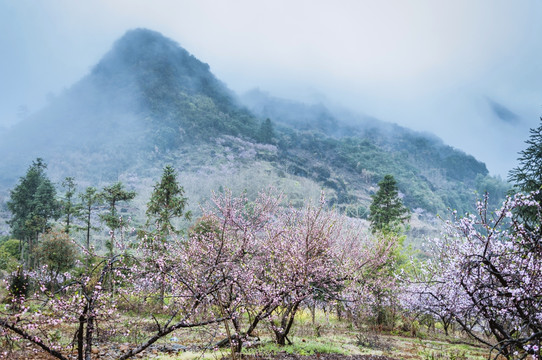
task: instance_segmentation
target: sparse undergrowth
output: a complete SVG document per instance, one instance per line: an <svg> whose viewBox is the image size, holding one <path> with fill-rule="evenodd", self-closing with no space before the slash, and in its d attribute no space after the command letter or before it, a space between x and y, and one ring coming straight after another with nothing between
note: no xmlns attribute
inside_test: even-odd
<svg viewBox="0 0 542 360"><path fill-rule="evenodd" d="M352 360L361 360L368 359L375 360L398 359L433 360L463 360L472 359L481 360L487 358L487 349L468 343L468 339L456 334L447 337L437 328L431 331L424 327L415 337L389 333L379 333L367 328L362 331L352 328L347 320L338 320L334 314L326 313L320 310L316 311L315 324L311 319L310 312L306 310L300 313L291 337L292 345L280 346L274 343L270 333L264 329L260 330L252 345L243 349L242 354L235 354L235 360L243 359L247 360L268 359L284 360L297 359L339 360L348 357ZM231 359L232 355L228 347L217 349L214 345L225 333L223 326L217 326L208 331L187 330L165 338L135 358L153 360L181 360L204 359L210 360ZM105 339L98 344L94 353L97 359L116 359L128 346L137 343L137 334L128 334L124 337ZM13 360L26 359L32 353L32 359L53 359L45 354L34 353L29 345L13 353ZM136 314L117 323L119 327L125 327L130 323L141 321Z"/></svg>

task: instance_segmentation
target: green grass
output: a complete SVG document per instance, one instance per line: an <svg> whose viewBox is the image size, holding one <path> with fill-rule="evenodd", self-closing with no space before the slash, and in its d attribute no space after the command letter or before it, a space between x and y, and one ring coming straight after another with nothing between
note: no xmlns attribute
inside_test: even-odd
<svg viewBox="0 0 542 360"><path fill-rule="evenodd" d="M180 353L176 355L160 354L150 357L143 357L143 359L164 360L191 360L195 359L202 360L217 360L230 357L230 353L229 349L222 349L217 351L211 351L201 352L187 351Z"/></svg>
<svg viewBox="0 0 542 360"><path fill-rule="evenodd" d="M290 354L306 355L323 354L336 354L351 355L344 347L337 346L335 342L329 339L304 339L294 338L292 345L279 346L276 343L268 342L256 348L246 349L242 353L252 355L271 355L283 352Z"/></svg>
<svg viewBox="0 0 542 360"><path fill-rule="evenodd" d="M382 342L391 346L385 349L366 348L358 346L354 334L338 334L319 337L291 337L293 345L280 346L272 342L271 338L266 338L259 346L243 350L242 355L272 356L280 353L295 354L305 356L317 354L329 354L356 355L360 354L383 355L398 359L431 360L482 360L487 359L487 351L482 348L461 344L454 344L445 341L427 340L401 336L383 335L377 335ZM159 354L146 356L142 359L175 360L184 360L201 359L210 360L226 358L230 358L231 354L229 348L214 351L198 352L188 351L175 355Z"/></svg>
<svg viewBox="0 0 542 360"><path fill-rule="evenodd" d="M292 345L280 346L275 343L273 334L263 321L254 335L260 339L253 345L245 344L243 355L272 356L279 353L294 354L305 356L319 354L359 355L361 354L382 355L398 359L429 360L480 360L488 358L488 349L466 344L468 339L460 337L460 333L447 337L441 330L431 331L422 324L415 337L406 333L380 333L372 331L368 325L361 330L353 327L348 321L338 319L335 312L316 310L314 320L309 309L305 309L299 312L291 332L288 337L292 341ZM209 360L229 358L231 354L229 347L213 350L212 346L225 337L226 332L223 324L216 324L205 328L186 329L180 330L158 341L155 345L162 345L174 343L186 346L192 350L173 354L162 353L155 348L148 349L137 358L143 359L174 360L183 360L202 359ZM148 337L153 331L153 323L144 317L132 314L118 319L111 325L120 329L132 329L130 333L119 331L107 340L111 343L133 345ZM66 329L57 329L56 335L65 343L68 339L65 335L74 334ZM102 347L108 344L103 342Z"/></svg>

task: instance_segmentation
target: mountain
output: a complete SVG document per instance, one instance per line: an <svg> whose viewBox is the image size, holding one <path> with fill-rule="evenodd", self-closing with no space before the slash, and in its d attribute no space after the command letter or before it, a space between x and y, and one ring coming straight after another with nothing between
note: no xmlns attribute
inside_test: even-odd
<svg viewBox="0 0 542 360"><path fill-rule="evenodd" d="M25 166L38 156L63 161L68 157L83 154L93 156L97 154L105 155L107 164L123 167L134 160L134 155L155 149L166 151L201 138L208 139L219 134L243 135L248 136L255 131L257 122L253 115L234 104L234 96L209 70L209 66L201 62L175 43L156 32L143 29L136 29L126 33L92 70L89 74L56 99L46 108L13 127L3 138L0 148L1 154L7 154L4 163L10 166L2 175L3 182L13 180L14 173L20 173L20 165ZM85 167L90 166L99 171L101 164L96 167L93 160L80 159Z"/></svg>
<svg viewBox="0 0 542 360"><path fill-rule="evenodd" d="M259 90L253 90L241 96L243 101L253 113L262 118L271 118L295 139L285 146L290 154L294 153L297 158L304 158L298 164L312 164L311 158L325 159L326 167L337 173L343 173L342 178L347 179L351 188L362 189L369 189L368 193L358 192L358 196L367 200L375 183L389 173L395 176L403 193L405 203L413 209L418 207L433 213L443 212L450 208L460 211L470 210L474 199L487 191L492 195L492 205L496 205L506 192L507 185L498 179L489 176L486 165L460 150L444 144L442 140L431 134L416 132L398 125L381 121L372 117L360 115L346 109L320 104L305 104L285 99L279 99ZM313 154L307 154L306 149L312 149ZM291 128L298 130L292 133Z"/></svg>
<svg viewBox="0 0 542 360"><path fill-rule="evenodd" d="M40 111L0 134L0 182L5 190L13 186L34 158L42 156L48 164L52 180L60 181L64 176L75 176L83 184L101 184L121 179L135 186L149 188L164 164L171 164L181 172L198 199L204 197L204 190L228 187L243 189L275 185L295 198L314 195L322 187L330 193L330 203L354 216L364 216L379 180L387 173L395 175L406 205L418 212L436 213L449 207L464 211L473 203L474 192L490 185L501 191L499 182L490 182L485 165L461 151L448 146L435 137L322 104L306 104L275 98L256 90L239 98L213 75L209 67L173 41L156 32L145 29L135 29L127 32L89 73Z"/></svg>

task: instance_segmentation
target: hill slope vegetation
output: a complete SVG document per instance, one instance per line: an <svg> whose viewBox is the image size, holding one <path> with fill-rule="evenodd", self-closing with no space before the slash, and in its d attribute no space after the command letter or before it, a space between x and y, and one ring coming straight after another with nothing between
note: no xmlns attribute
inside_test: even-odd
<svg viewBox="0 0 542 360"><path fill-rule="evenodd" d="M211 73L210 68L172 40L156 32L145 29L136 29L127 32L88 74L40 111L0 134L0 154L4 160L0 166L0 183L4 191L13 186L34 158L41 157L48 163L51 176L56 182L69 175L93 183L115 180L134 173L139 183L146 183L141 179L156 177L163 164L172 164L189 178L217 176L210 186L236 187L228 179L251 178L238 186L259 186L306 182L325 189L332 194L330 203L356 216L363 217L379 180L386 174L395 175L406 206L421 212L438 213L450 208L465 211L470 207L476 191L504 192L503 184L489 176L484 164L461 151L448 146L432 135L418 133L392 124L330 108L323 104L304 104L272 97L257 90L239 98Z"/></svg>

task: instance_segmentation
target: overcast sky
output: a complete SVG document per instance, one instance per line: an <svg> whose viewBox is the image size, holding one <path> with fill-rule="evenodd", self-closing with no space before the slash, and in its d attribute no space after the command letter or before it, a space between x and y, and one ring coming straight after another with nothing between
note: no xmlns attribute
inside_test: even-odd
<svg viewBox="0 0 542 360"><path fill-rule="evenodd" d="M506 177L508 170L516 166L517 152L525 148L529 128L538 127L542 108L542 1L456 0L443 1L286 0L259 1L111 0L74 1L70 0L0 0L0 126L8 126L16 121L20 113L37 111L46 104L49 96L57 95L85 75L128 29L142 27L153 29L176 41L202 61L209 64L213 73L235 91L239 93L258 87L276 96L312 101L323 99L381 119L419 130L432 132L451 145L473 155L487 164L491 173Z"/></svg>

